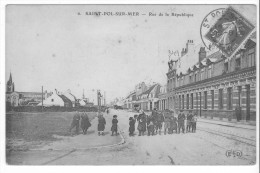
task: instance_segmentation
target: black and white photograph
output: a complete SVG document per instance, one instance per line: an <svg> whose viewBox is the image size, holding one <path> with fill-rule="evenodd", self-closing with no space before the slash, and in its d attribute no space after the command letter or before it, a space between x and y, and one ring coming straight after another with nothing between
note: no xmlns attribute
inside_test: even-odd
<svg viewBox="0 0 260 173"><path fill-rule="evenodd" d="M91 166L101 165L106 166L190 166L245 166L249 168L258 165L259 89L258 20L259 7L257 3L241 4L75 4L70 4L8 4L4 5L5 13L5 48L2 74L1 85L3 91L1 109L3 108L4 140L4 164L9 167L16 166L72 165Z"/></svg>

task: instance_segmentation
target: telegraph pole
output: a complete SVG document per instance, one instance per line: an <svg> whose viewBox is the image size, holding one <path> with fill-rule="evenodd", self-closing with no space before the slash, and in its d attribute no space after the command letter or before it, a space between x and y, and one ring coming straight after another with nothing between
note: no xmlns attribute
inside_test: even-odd
<svg viewBox="0 0 260 173"><path fill-rule="evenodd" d="M104 106L106 106L106 92L104 92Z"/></svg>

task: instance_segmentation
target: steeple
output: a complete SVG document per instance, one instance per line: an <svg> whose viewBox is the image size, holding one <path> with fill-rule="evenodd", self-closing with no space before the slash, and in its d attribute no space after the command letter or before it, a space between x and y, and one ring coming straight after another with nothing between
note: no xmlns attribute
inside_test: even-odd
<svg viewBox="0 0 260 173"><path fill-rule="evenodd" d="M85 99L84 90L83 88L83 99Z"/></svg>
<svg viewBox="0 0 260 173"><path fill-rule="evenodd" d="M14 92L14 84L12 80L12 75L10 71L9 81L8 79L7 83L7 87L6 91L9 92Z"/></svg>

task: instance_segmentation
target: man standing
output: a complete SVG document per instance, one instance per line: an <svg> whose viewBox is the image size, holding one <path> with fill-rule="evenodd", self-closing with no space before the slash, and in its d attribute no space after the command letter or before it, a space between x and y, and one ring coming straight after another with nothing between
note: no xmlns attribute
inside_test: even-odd
<svg viewBox="0 0 260 173"><path fill-rule="evenodd" d="M238 123L241 119L241 109L239 105L238 104L235 108L235 112Z"/></svg>
<svg viewBox="0 0 260 173"><path fill-rule="evenodd" d="M79 127L80 115L78 110L77 110L73 118L70 129L69 130L70 133L71 131L75 126L76 128L76 134L79 134Z"/></svg>
<svg viewBox="0 0 260 173"><path fill-rule="evenodd" d="M193 115L192 116L192 111L189 111L188 115L187 116L187 121L186 128L186 132L190 132L191 126L191 122Z"/></svg>
<svg viewBox="0 0 260 173"><path fill-rule="evenodd" d="M182 132L183 134L185 129L184 124L185 116L182 110L181 110L178 116L178 133L180 133L181 128L182 130Z"/></svg>
<svg viewBox="0 0 260 173"><path fill-rule="evenodd" d="M156 134L159 129L159 135L161 135L161 133L162 125L164 121L164 117L162 113L161 111L157 116L156 125Z"/></svg>
<svg viewBox="0 0 260 173"><path fill-rule="evenodd" d="M166 110L164 118L164 134L165 136L167 132L170 128L170 126L171 116L169 110Z"/></svg>

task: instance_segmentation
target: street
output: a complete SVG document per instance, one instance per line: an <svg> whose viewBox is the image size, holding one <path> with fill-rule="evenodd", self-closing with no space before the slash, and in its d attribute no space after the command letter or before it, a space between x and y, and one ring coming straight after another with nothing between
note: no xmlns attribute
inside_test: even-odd
<svg viewBox="0 0 260 173"><path fill-rule="evenodd" d="M135 130L135 137L129 137L128 132L129 124L129 117L136 113L119 110L112 110L108 115L104 113L107 123L105 131L106 136L97 136L96 119L93 120L92 126L87 135L83 136L82 134L72 137L67 137L55 136L63 139L48 145L37 149L22 152L14 151L8 154L7 161L9 164L42 165L248 165L255 164L256 158L256 133L255 129L243 128L211 123L208 121L198 120L196 133L174 134L147 136L138 136ZM112 117L114 114L118 115L120 135L116 136L111 136L110 130ZM234 154L240 152L239 156ZM229 156L227 153L231 153ZM135 126L137 127L137 122Z"/></svg>

